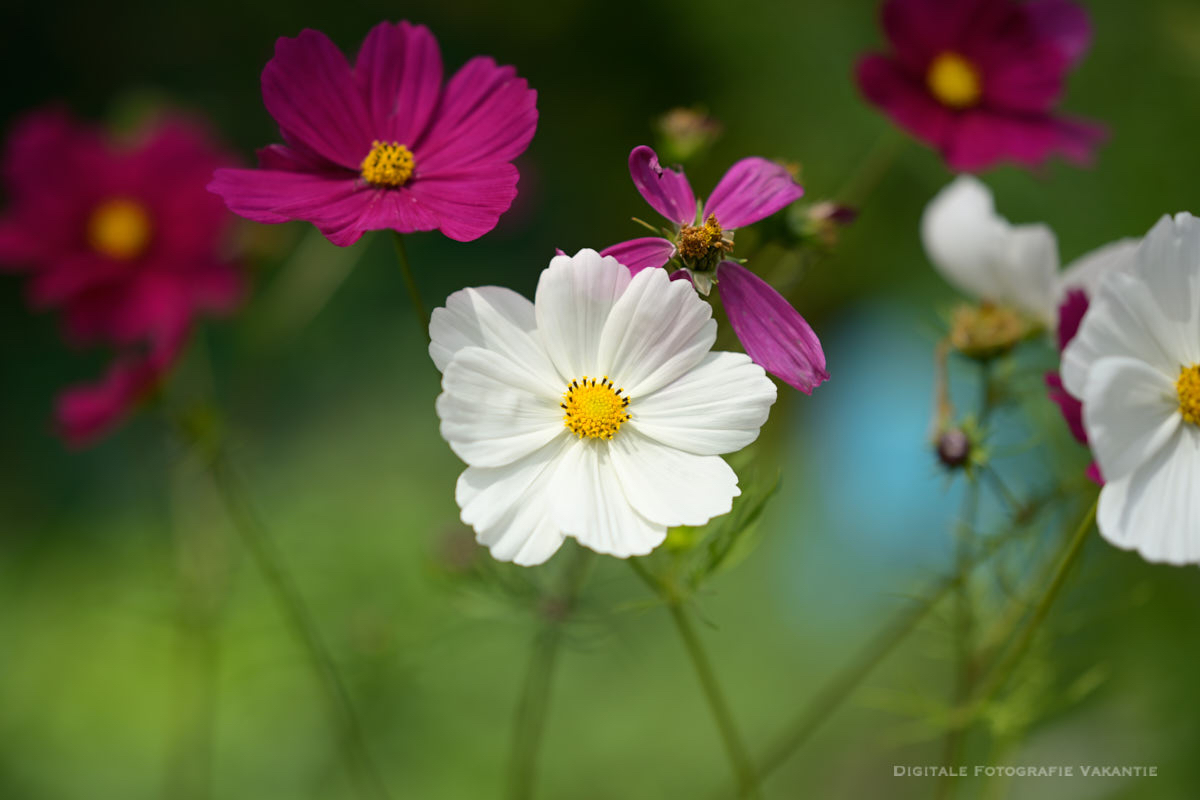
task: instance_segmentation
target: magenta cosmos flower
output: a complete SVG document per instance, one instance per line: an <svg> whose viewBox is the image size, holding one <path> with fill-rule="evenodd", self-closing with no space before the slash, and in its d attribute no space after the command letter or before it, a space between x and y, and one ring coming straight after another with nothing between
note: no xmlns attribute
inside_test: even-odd
<svg viewBox="0 0 1200 800"><path fill-rule="evenodd" d="M1083 403L1067 392L1059 372L1050 372L1045 375L1048 397L1058 406L1067 425L1074 438L1083 445L1089 446L1089 442L1083 421ZM1085 290L1076 288L1068 291L1058 310L1057 340L1060 353L1064 351L1076 335L1090 304L1089 297ZM1104 483L1098 464L1093 460L1087 471L1088 478L1100 485Z"/></svg>
<svg viewBox="0 0 1200 800"><path fill-rule="evenodd" d="M516 197L519 174L511 161L526 149L537 127L536 92L508 66L498 66L491 58L477 57L467 62L444 86L441 55L434 36L424 26L383 22L369 31L353 67L324 33L304 29L297 38L281 38L261 77L264 102L286 143L259 150L260 169L219 169L209 187L237 214L257 222L311 221L334 245L349 246L366 231L388 229L403 233L436 230L457 241L471 241L492 230Z"/></svg>
<svg viewBox="0 0 1200 800"><path fill-rule="evenodd" d="M750 358L772 374L806 394L829 377L821 344L808 323L776 290L752 272L726 256L732 251L734 230L767 218L802 196L803 191L785 167L760 157L741 159L728 170L703 205L699 204L682 169L664 169L651 147L639 146L630 153L629 166L633 182L645 200L673 224L672 230L664 230L664 236L634 239L607 248L601 254L613 256L635 274L644 269L663 267L673 262L682 268L672 278L690 277L697 290L707 296L714 284L719 284L723 305L734 330Z"/></svg>
<svg viewBox="0 0 1200 800"><path fill-rule="evenodd" d="M869 54L859 61L856 74L862 94L908 132L938 149L952 170L977 171L1007 159L1029 166L1041 164L1054 153L1085 164L1105 134L1101 126L1053 115L1068 73L1087 49L1091 31L1085 12L1070 0L887 0L882 11L883 27L894 52L889 55Z"/></svg>
<svg viewBox="0 0 1200 800"><path fill-rule="evenodd" d="M118 353L108 375L97 385L71 388L59 400L57 419L62 434L73 443L82 444L107 429L149 390L178 353L196 315L231 311L242 297L242 274L222 252L233 216L204 188L214 169L233 162L212 144L206 131L193 122L170 118L157 120L126 141L114 142L98 129L78 123L62 110L36 111L17 123L8 139L3 159L3 177L10 206L0 219L0 269L27 272L29 304L35 308L61 311L66 339L74 345L106 345Z"/></svg>

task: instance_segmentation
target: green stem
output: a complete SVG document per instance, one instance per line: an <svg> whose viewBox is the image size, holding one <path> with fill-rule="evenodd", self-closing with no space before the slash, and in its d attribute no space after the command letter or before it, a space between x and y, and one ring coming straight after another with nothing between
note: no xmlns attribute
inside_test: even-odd
<svg viewBox="0 0 1200 800"><path fill-rule="evenodd" d="M204 460L230 519L302 646L327 692L332 712L338 719L342 728L339 738L348 769L362 797L377 800L387 800L389 795L369 753L364 732L334 661L324 644L302 596L293 579L284 567L279 553L248 499L247 493L217 444L205 444L185 434L185 439Z"/></svg>
<svg viewBox="0 0 1200 800"><path fill-rule="evenodd" d="M784 764L823 725L854 691L948 594L965 580L968 573L949 575L933 585L914 606L899 613L863 650L850 666L836 675L831 682L819 691L797 719L781 733L759 762L758 775L763 780ZM1014 526L1003 533L991 537L982 543L970 569L977 567L1006 545L1025 533L1026 527Z"/></svg>
<svg viewBox="0 0 1200 800"><path fill-rule="evenodd" d="M740 798L761 798L761 793L755 768L739 733L728 703L720 687L710 660L678 594L652 576L637 559L631 558L629 563L636 573L664 602L688 653L717 726L738 783Z"/></svg>
<svg viewBox="0 0 1200 800"><path fill-rule="evenodd" d="M890 170L897 158L907 146L908 140L889 125L879 136L869 151L835 197L840 204L856 208L862 207Z"/></svg>
<svg viewBox="0 0 1200 800"><path fill-rule="evenodd" d="M403 277L422 331L428 338L429 326L429 316L415 279L408 257L403 235L398 232L393 231L392 236L395 251Z"/></svg>
<svg viewBox="0 0 1200 800"><path fill-rule="evenodd" d="M992 670L988 679L973 705L977 708L988 702L1002 689L1028 650L1039 627L1045 619L1050 609L1060 592L1073 565L1077 561L1095 521L1098 501L1094 501L1090 508L1073 533L1045 591L1035 607L1028 622L1004 659Z"/></svg>
<svg viewBox="0 0 1200 800"><path fill-rule="evenodd" d="M533 796L539 752L549 708L553 678L564 634L565 625L575 606L591 561L590 551L580 547L575 551L563 577L562 585L556 592L543 597L540 612L546 622L535 638L520 698L514 717L508 793L509 800L526 800Z"/></svg>

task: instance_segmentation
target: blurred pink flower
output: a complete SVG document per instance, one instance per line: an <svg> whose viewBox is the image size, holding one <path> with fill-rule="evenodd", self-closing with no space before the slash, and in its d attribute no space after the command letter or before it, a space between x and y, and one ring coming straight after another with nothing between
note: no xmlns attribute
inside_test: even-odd
<svg viewBox="0 0 1200 800"><path fill-rule="evenodd" d="M1069 0L886 0L881 21L894 53L865 55L857 64L857 78L862 94L908 132L939 150L951 170L975 172L1007 159L1035 167L1056 153L1078 163L1090 162L1094 148L1106 137L1104 128L1089 122L1057 116L1053 113L1063 91L1067 72L1079 61L1089 45L1091 30L1085 11Z"/></svg>
<svg viewBox="0 0 1200 800"><path fill-rule="evenodd" d="M654 209L673 223L674 231L669 236L640 238L613 245L601 253L615 258L636 274L646 268L664 267L674 258L686 268L671 277L690 277L697 289L706 296L714 285L719 285L729 321L749 357L773 375L806 394L829 377L820 341L806 321L776 290L744 266L725 257L732 250L734 229L753 224L779 211L803 195L803 190L784 166L759 157L741 159L726 172L703 206L699 205L684 171L661 167L654 149L641 145L630 153L629 168L635 187Z"/></svg>
<svg viewBox="0 0 1200 800"><path fill-rule="evenodd" d="M1058 405L1071 433L1077 441L1086 446L1090 443L1083 423L1083 403L1066 391L1060 373L1051 371L1045 375L1049 399ZM1077 334L1083 318L1089 307L1089 297L1083 289L1073 289L1068 291L1059 308L1059 317L1057 331L1058 346L1061 353ZM1104 482L1097 463L1093 461L1087 471L1087 476L1094 482L1102 486Z"/></svg>
<svg viewBox="0 0 1200 800"><path fill-rule="evenodd" d="M172 362L197 314L229 312L240 302L244 287L239 269L219 252L233 218L204 187L214 169L232 162L196 123L167 117L146 126L129 142L114 142L99 129L74 121L65 111L54 109L33 112L17 123L8 139L3 158L3 177L10 206L0 218L0 269L29 273L29 302L33 308L61 310L66 338L74 345L107 345L119 353L109 375L97 387L69 390L59 402L59 428L70 441L80 445L110 426L141 397Z"/></svg>
<svg viewBox="0 0 1200 800"><path fill-rule="evenodd" d="M438 229L452 240L471 241L492 230L517 195L518 170L511 162L526 149L537 127L536 94L511 66L499 66L487 56L470 59L443 87L443 68L437 41L425 26L382 22L368 33L353 67L324 33L306 29L296 38L281 37L262 75L262 98L286 143L259 150L260 169L219 169L209 187L237 214L265 224L307 219L333 243L345 247L357 241L364 231L390 229L403 233Z"/></svg>

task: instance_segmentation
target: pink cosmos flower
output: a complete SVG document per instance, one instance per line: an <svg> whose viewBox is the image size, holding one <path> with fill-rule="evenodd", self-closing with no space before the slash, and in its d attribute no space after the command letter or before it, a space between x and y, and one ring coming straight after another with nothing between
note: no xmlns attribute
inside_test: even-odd
<svg viewBox="0 0 1200 800"><path fill-rule="evenodd" d="M674 226L661 237L646 237L615 244L601 253L615 258L636 274L644 269L662 267L674 261L683 267L672 278L690 278L698 291L706 295L718 283L729 321L750 358L772 374L806 394L828 378L823 351L815 333L799 313L767 283L740 264L725 257L732 250L734 229L758 222L803 196L803 191L785 167L765 159L753 157L740 160L727 171L704 204L700 206L683 171L662 167L653 149L641 145L630 152L629 165L632 181L645 200Z"/></svg>
<svg viewBox="0 0 1200 800"><path fill-rule="evenodd" d="M1083 407L1081 402L1066 391L1060 373L1052 372L1045 374L1048 397L1057 404L1074 438L1082 444L1088 446L1088 438L1083 422ZM1058 309L1059 318L1057 332L1058 347L1061 353L1074 338L1089 306L1089 297L1083 289L1070 289ZM1099 485L1105 484L1097 464L1094 460L1087 470L1087 477Z"/></svg>
<svg viewBox="0 0 1200 800"><path fill-rule="evenodd" d="M427 27L383 22L370 30L352 66L324 33L304 29L297 38L280 38L262 76L263 100L286 143L259 150L260 169L219 169L209 187L237 214L260 223L309 220L334 244L348 247L366 231L388 229L404 233L437 229L454 240L471 241L492 230L517 195L518 169L510 162L524 151L534 135L537 120L536 93L510 68L485 57L472 58L443 86L443 70L439 46Z"/></svg>
<svg viewBox="0 0 1200 800"><path fill-rule="evenodd" d="M1087 163L1105 134L1101 126L1052 114L1063 90L1067 72L1079 61L1089 45L1091 31L1085 11L1068 0L887 0L882 9L882 25L894 51L891 55L869 54L857 64L857 78L862 94L908 132L939 150L949 167L957 171L977 171L1008 159L1033 167L1057 153L1077 163Z"/></svg>
<svg viewBox="0 0 1200 800"><path fill-rule="evenodd" d="M119 353L112 369L100 385L70 389L59 400L58 424L68 441L81 445L108 428L147 392L177 355L197 314L229 312L239 303L243 290L241 272L220 251L234 217L204 188L214 169L233 162L213 145L205 129L192 122L168 117L149 124L128 141L114 142L98 129L75 122L66 112L57 109L36 111L17 123L7 141L2 168L9 208L0 218L0 269L27 272L29 303L34 308L60 310L67 340L76 345L107 345Z"/></svg>

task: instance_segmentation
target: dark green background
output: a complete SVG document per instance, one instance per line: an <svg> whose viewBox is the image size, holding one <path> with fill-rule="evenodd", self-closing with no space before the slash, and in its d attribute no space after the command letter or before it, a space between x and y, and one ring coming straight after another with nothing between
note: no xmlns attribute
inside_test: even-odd
<svg viewBox="0 0 1200 800"><path fill-rule="evenodd" d="M117 120L162 101L201 113L242 156L279 138L260 101L258 77L278 37L314 26L352 52L375 21L404 18L429 25L439 39L448 73L479 52L515 65L539 92L540 129L522 164L521 198L496 233L469 245L426 234L409 237L421 290L435 303L462 285L504 284L529 294L554 248L598 247L639 234L627 217L649 215L624 169L630 147L651 140L650 119L672 106L702 103L725 124L725 136L689 173L703 195L731 161L750 153L799 161L812 199L835 194L890 125L860 101L850 77L855 56L879 42L873 2L408 3L218 2L203 3L8 3L0 16L1 123L52 100L90 118ZM169 442L159 419L148 412L93 449L69 453L49 432L51 398L62 385L100 374L104 355L64 351L51 318L26 311L19 279L0 279L0 798L186 798L209 780L214 798L351 798L318 689L198 468ZM499 796L513 708L535 622L521 602L446 567L446 540L461 536L451 488L461 466L437 435L433 404L438 387L384 237L367 237L350 253L334 252L297 225L255 232L255 295L235 320L206 326L177 378L182 397L212 389L225 411L235 454L348 679L395 797L434 800ZM869 533L894 552L910 540L925 557L882 563L869 547L838 541L839 503L862 503L897 470L918 466L938 492L943 484L915 436L906 462L870 458L876 430L925 428L928 410L894 402L903 391L929 396L927 357L951 294L925 262L916 233L921 208L949 176L932 153L914 144L902 153L831 260L810 271L793 297L825 341L834 378L811 400L795 396L779 408L769 437L785 454L784 486L762 527L762 546L701 597L708 644L752 749L759 750L909 593L943 570L950 545L946 531L887 527ZM993 725L1016 740L975 737L969 763L1158 764L1159 779L1024 781L969 787L991 797L1192 798L1199 784L1196 661L1200 588L1195 570L1149 566L1096 540L1019 682L1021 696L996 711ZM1113 136L1091 171L1055 164L1036 174L1003 168L988 176L1002 211L1016 221L1047 221L1058 231L1064 260L1117 237L1143 233L1161 213L1200 209L1200 6L1190 0L1088 2L1097 29L1092 51L1072 79L1066 109L1110 124ZM605 559L593 572L557 683L543 759L541 796L574 799L703 797L729 783L718 739L665 616L621 563ZM770 797L928 797L931 781L892 778L892 765L938 763L938 706L948 693L949 617L937 614L811 745L768 783ZM1072 471L1082 463L1036 390L1029 393L1034 418ZM907 336L914 368L873 380L879 355ZM841 423L858 435L834 442L814 428L814 408L862 416ZM834 456L855 469L836 495L819 480ZM563 559L542 570L504 572L543 584ZM958 505L949 494L930 511L948 520ZM307 262L287 258L296 242L309 249Z"/></svg>

